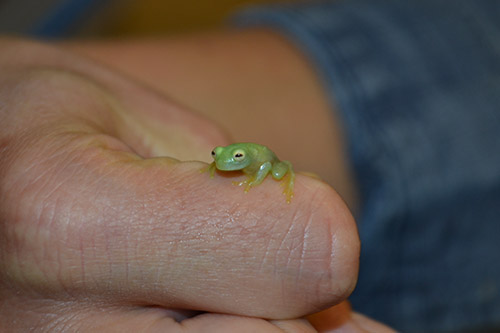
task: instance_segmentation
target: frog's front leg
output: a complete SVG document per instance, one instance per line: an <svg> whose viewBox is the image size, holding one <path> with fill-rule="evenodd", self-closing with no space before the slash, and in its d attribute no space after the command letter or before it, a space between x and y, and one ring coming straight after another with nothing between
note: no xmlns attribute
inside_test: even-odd
<svg viewBox="0 0 500 333"><path fill-rule="evenodd" d="M215 174L216 168L216 163L214 162L212 162L208 167L204 168L201 169L200 172L204 172L208 171L210 175L211 178L213 178Z"/></svg>
<svg viewBox="0 0 500 333"><path fill-rule="evenodd" d="M291 163L287 161L280 161L273 166L272 171L272 177L277 180L280 180L284 178L284 176L288 174L287 178L283 180L282 185L286 187L283 192L287 198L287 202L290 203L293 196L293 192L295 175Z"/></svg>
<svg viewBox="0 0 500 333"><path fill-rule="evenodd" d="M247 174L247 179L241 182L234 182L232 183L239 186L243 185L246 185L245 190L243 191L248 192L251 187L258 185L263 181L272 168L272 164L269 162L265 162L259 167L258 171L253 174Z"/></svg>

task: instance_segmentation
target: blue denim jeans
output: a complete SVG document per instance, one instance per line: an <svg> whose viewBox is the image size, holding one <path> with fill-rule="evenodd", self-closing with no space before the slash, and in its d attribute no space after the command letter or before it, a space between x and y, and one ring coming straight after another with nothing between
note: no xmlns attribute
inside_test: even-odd
<svg viewBox="0 0 500 333"><path fill-rule="evenodd" d="M301 48L316 67L347 131L351 162L354 166L362 197L362 211L357 218L362 244L359 282L351 300L356 310L405 331L426 332L458 330L500 329L500 1L496 0L338 0L251 9L236 17L236 25L271 27L283 33Z"/></svg>

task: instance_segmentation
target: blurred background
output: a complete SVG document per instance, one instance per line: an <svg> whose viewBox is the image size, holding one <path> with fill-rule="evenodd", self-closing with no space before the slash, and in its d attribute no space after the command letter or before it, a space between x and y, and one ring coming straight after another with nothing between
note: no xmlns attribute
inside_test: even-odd
<svg viewBox="0 0 500 333"><path fill-rule="evenodd" d="M245 7L265 3L280 3L289 2L293 0L227 0L205 1L173 0L0 0L0 33L7 34L26 35L49 39L58 38L77 37L81 38L166 35L189 32L204 29L214 29L224 24L232 14Z"/></svg>

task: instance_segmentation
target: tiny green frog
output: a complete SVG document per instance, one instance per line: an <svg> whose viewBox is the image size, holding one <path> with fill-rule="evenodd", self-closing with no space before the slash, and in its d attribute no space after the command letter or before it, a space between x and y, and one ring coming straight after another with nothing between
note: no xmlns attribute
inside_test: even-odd
<svg viewBox="0 0 500 333"><path fill-rule="evenodd" d="M216 170L227 171L241 170L247 176L247 180L232 183L239 186L245 185L245 192L248 192L250 188L260 184L270 172L273 178L277 180L283 180L282 185L285 187L283 192L286 196L287 203L290 203L293 196L293 191L295 176L291 163L287 161L280 161L274 153L268 148L262 145L251 143L235 143L224 147L216 147L211 153L214 160L207 169L210 173L211 178L213 178Z"/></svg>

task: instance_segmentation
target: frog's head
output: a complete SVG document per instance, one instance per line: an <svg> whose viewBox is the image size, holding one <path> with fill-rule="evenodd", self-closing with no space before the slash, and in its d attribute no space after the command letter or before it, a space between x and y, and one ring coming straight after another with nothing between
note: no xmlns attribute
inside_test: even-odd
<svg viewBox="0 0 500 333"><path fill-rule="evenodd" d="M225 171L240 170L246 167L251 163L251 159L246 149L237 144L233 144L226 147L215 147L211 154L216 164L217 169Z"/></svg>

